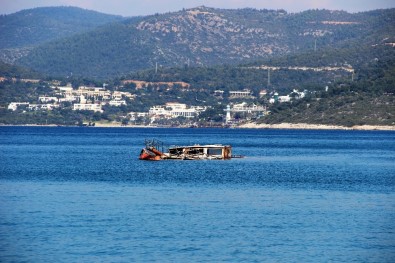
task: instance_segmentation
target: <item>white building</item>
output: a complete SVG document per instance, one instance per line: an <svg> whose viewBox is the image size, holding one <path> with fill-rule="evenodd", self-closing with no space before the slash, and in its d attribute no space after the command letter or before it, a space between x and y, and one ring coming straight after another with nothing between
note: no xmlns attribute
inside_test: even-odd
<svg viewBox="0 0 395 263"><path fill-rule="evenodd" d="M252 95L250 90L246 89L242 91L229 91L229 94L231 98L240 98L251 97L251 95Z"/></svg>
<svg viewBox="0 0 395 263"><path fill-rule="evenodd" d="M31 110L37 111L38 110L54 110L52 109L57 108L60 106L57 104L29 104L28 109Z"/></svg>
<svg viewBox="0 0 395 263"><path fill-rule="evenodd" d="M246 109L248 106L249 105L245 102L241 102L243 103L233 105L232 110L233 111L242 112L246 111Z"/></svg>
<svg viewBox="0 0 395 263"><path fill-rule="evenodd" d="M308 92L307 90L301 92L296 89L292 89L294 90L289 94L284 96L279 96L279 95L276 91L273 96L269 101L269 103L273 103L278 102L282 103L287 102L289 102L293 99L291 98L297 99L301 99L305 97Z"/></svg>
<svg viewBox="0 0 395 263"><path fill-rule="evenodd" d="M8 109L14 111L15 111L19 108L18 107L23 105L25 106L29 106L29 103L27 102L12 102L8 105Z"/></svg>
<svg viewBox="0 0 395 263"><path fill-rule="evenodd" d="M83 104L79 103L81 104L74 104L73 106L73 110L85 110L99 112L103 112L103 111L100 104Z"/></svg>
<svg viewBox="0 0 395 263"><path fill-rule="evenodd" d="M278 97L278 101L282 103L283 102L287 102L291 101L291 97L288 95L284 96L280 96Z"/></svg>
<svg viewBox="0 0 395 263"><path fill-rule="evenodd" d="M170 117L171 115L169 110L164 106L155 106L151 107L149 111L149 115L161 115L166 117Z"/></svg>
<svg viewBox="0 0 395 263"><path fill-rule="evenodd" d="M169 103L166 103L166 107L171 108L173 110L182 110L187 109L187 105L182 103L171 102L167 102Z"/></svg>
<svg viewBox="0 0 395 263"><path fill-rule="evenodd" d="M188 118L192 118L196 116L197 115L197 111L195 109L189 108L191 109L181 109L171 110L170 113L173 118L179 117L179 116Z"/></svg>
<svg viewBox="0 0 395 263"><path fill-rule="evenodd" d="M247 105L249 104L245 102L241 102L243 103L233 105L232 109L230 110L233 112L245 112L249 113L256 112L264 112L266 111L266 107L264 106L259 106L255 104Z"/></svg>
<svg viewBox="0 0 395 263"><path fill-rule="evenodd" d="M62 92L67 93L71 93L73 91L73 87L71 85L69 86L62 86L54 87L57 89Z"/></svg>
<svg viewBox="0 0 395 263"><path fill-rule="evenodd" d="M103 91L106 89L102 87L93 87L81 86L77 89L81 90L96 91Z"/></svg>
<svg viewBox="0 0 395 263"><path fill-rule="evenodd" d="M125 100L111 100L109 103L110 106L116 106L118 107L122 105L126 105L127 104Z"/></svg>
<svg viewBox="0 0 395 263"><path fill-rule="evenodd" d="M149 115L152 116L162 116L168 118L184 117L188 118L192 118L196 116L202 111L206 109L205 107L201 107L197 106L188 107L186 104L178 103L170 102L172 103L166 103L165 107L163 105L151 107L149 111Z"/></svg>
<svg viewBox="0 0 395 263"><path fill-rule="evenodd" d="M100 99L98 98L106 99L110 99L111 97L111 92L108 91L103 88L99 87L92 87L80 86L78 89L78 90L73 91L73 94L78 96L82 96L82 95L87 98L92 98L95 100Z"/></svg>
<svg viewBox="0 0 395 263"><path fill-rule="evenodd" d="M298 91L297 89L293 89L293 92L292 92L295 96L296 94L295 98L300 99L304 98L306 96L307 90L306 90L302 92Z"/></svg>
<svg viewBox="0 0 395 263"><path fill-rule="evenodd" d="M148 117L149 113L145 112L131 112L129 113L128 114L128 115L131 121L134 121L138 119L139 118L143 118Z"/></svg>
<svg viewBox="0 0 395 263"><path fill-rule="evenodd" d="M38 100L40 100L38 101L44 103L53 102L58 102L58 98L56 97L40 96Z"/></svg>
<svg viewBox="0 0 395 263"><path fill-rule="evenodd" d="M134 99L137 97L135 94L131 94L130 92L121 92L121 93L123 96L133 100Z"/></svg>
<svg viewBox="0 0 395 263"><path fill-rule="evenodd" d="M65 96L64 98L60 98L58 99L59 103L64 102L73 102L78 100L78 98L74 96L70 95Z"/></svg>
<svg viewBox="0 0 395 263"><path fill-rule="evenodd" d="M231 114L234 113L234 114L239 113L243 113L242 116L247 119L247 120L252 118L253 117L258 117L267 114L267 110L266 106L260 106L253 103L251 104L245 103L247 102L241 102L243 103L235 104L231 107L230 105L227 105L227 107L224 111L226 112L226 123L228 123L232 122ZM250 116L246 115L248 114L252 116Z"/></svg>
<svg viewBox="0 0 395 263"><path fill-rule="evenodd" d="M200 113L201 112L206 110L208 108L205 106L191 106L191 108L196 110L196 111Z"/></svg>

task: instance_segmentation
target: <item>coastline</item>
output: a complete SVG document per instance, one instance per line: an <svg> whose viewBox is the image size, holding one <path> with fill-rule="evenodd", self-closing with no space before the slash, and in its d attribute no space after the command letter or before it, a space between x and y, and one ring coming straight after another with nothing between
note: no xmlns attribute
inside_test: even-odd
<svg viewBox="0 0 395 263"><path fill-rule="evenodd" d="M302 123L288 123L272 124L268 124L246 123L233 128L240 129L282 129L315 130L347 130L376 131L395 131L395 126L364 125L360 125L349 127L337 125L312 124ZM95 126L89 126L89 128L96 128L94 127L103 128L170 128L168 127L156 126L134 125L123 125L120 123L95 123ZM61 126L53 124L44 125L40 124L28 124L10 125L0 124L0 127L14 126L29 127L79 127L77 126ZM187 128L185 127L170 127L173 128Z"/></svg>
<svg viewBox="0 0 395 263"><path fill-rule="evenodd" d="M367 125L358 125L350 127L343 126L337 125L312 124L302 123L292 123L270 124L264 124L249 123L238 126L237 128L260 129L289 129L322 130L363 130L367 131L370 130L391 131L395 131L395 126L389 126Z"/></svg>

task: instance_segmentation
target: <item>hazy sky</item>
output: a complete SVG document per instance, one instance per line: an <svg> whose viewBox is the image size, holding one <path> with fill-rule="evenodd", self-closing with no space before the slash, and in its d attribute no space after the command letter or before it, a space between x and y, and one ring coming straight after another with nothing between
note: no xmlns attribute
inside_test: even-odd
<svg viewBox="0 0 395 263"><path fill-rule="evenodd" d="M177 11L186 8L190 8L204 5L209 7L224 8L243 8L248 7L260 9L284 9L290 12L296 12L311 9L317 9L344 10L350 12L355 12L386 8L395 8L395 0L0 0L0 14L10 14L25 9L46 6L75 6L110 14L115 14L125 16L130 16L147 15L157 13L163 13L171 11Z"/></svg>

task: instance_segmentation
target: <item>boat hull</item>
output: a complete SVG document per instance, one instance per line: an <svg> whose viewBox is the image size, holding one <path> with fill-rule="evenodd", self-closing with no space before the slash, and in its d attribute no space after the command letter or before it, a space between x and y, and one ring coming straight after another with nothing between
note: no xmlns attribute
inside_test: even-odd
<svg viewBox="0 0 395 263"><path fill-rule="evenodd" d="M159 151L155 149L151 149L143 148L141 151L139 158L141 160L145 160L154 161L161 160L161 155L163 154Z"/></svg>

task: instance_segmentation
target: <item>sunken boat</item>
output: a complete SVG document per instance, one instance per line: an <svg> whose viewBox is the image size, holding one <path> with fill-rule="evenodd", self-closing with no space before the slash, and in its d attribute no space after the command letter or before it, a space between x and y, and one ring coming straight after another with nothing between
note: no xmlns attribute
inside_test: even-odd
<svg viewBox="0 0 395 263"><path fill-rule="evenodd" d="M163 143L157 140L146 140L145 143L146 147L141 150L139 160L150 160L152 161L163 160L224 160L234 158L239 158L242 156L232 156L232 147L229 145L216 144L204 145L199 145L199 144L188 146L174 146L168 147L167 151L164 151Z"/></svg>

